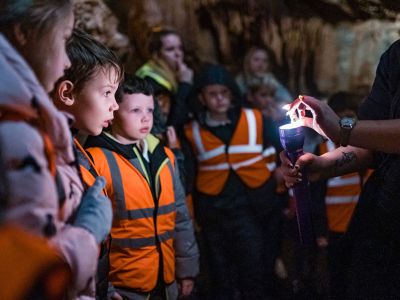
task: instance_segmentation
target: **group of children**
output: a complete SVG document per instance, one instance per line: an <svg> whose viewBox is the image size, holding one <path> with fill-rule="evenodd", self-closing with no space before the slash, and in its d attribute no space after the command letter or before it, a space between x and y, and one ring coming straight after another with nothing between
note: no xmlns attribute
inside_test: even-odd
<svg viewBox="0 0 400 300"><path fill-rule="evenodd" d="M2 115L13 116L1 120L0 129L2 161L6 169L5 185L9 201L4 206L4 219L26 229L35 236L45 237L67 263L70 276L64 275L61 286L68 286L66 297L73 299L88 297L102 299L174 299L191 295L199 269L199 252L186 200L193 197L206 264L210 299L268 299L274 296L275 264L279 254L282 212L287 196L276 155L280 149L277 126L286 120L279 109L281 103L274 98L282 87L271 75L247 80L247 101L243 101L235 81L221 65L209 65L199 72L192 83L193 72L183 63L182 45L175 31L156 32L164 43L152 44L154 57L137 72L140 77L125 73L116 56L102 44L83 31L73 28L72 2L47 0L42 3L32 2L18 15L11 0L0 6L8 22L0 23L1 33L0 38L2 74L0 84ZM153 130L154 112L159 109L162 115L161 122L163 130ZM170 148L182 149L185 161L176 157ZM167 123L178 125L179 143L174 130L165 128ZM46 299L57 299L58 294L45 291ZM48 55L48 65L44 64L41 55ZM29 25L37 26L37 31L29 31ZM163 141L163 132L167 130L167 141Z"/></svg>
<svg viewBox="0 0 400 300"><path fill-rule="evenodd" d="M2 143L2 158L6 167L5 189L8 201L4 206L4 219L39 236L45 237L68 264L71 276L63 276L59 283L63 287L67 286L66 293L61 287L55 294L50 291L27 290L25 294L14 291L15 297L58 299L65 297L72 299L96 298L103 299L173 299L178 298L178 285L182 296L188 296L193 288L193 280L198 272L198 251L191 220L185 204L185 197L174 156L171 151L160 144L159 140L150 134L153 123L154 98L151 86L143 79L124 73L116 56L103 45L84 32L73 28L72 1L55 1L31 2L24 6L20 3L4 2L1 7L8 23L2 23L2 81L1 90L3 97L2 106L1 141L8 139L13 143ZM94 146L85 151L76 137L73 146L71 138L81 134L92 136L88 143ZM39 58L48 55L47 65ZM34 22L30 29L24 22ZM110 125L108 133L101 132ZM48 260L55 261L49 253ZM70 131L67 119L72 126ZM51 102L45 92L51 96Z"/></svg>
<svg viewBox="0 0 400 300"><path fill-rule="evenodd" d="M86 142L87 149L83 150L76 141L82 174L85 183L89 186L93 183L93 178L106 178L104 192L113 203L113 221L109 246L105 251L109 255L108 290L112 298L123 297L127 299L147 299L148 295L153 299L176 299L178 295L177 278L183 295L189 295L193 287L193 279L198 273L198 252L191 221L185 203L185 197L174 156L170 150L162 146L157 138L150 134L153 124L154 100L152 87L148 82L133 75L125 74L123 80L117 58L102 45L86 34L75 30L67 45L67 49L71 62L71 66L57 84L53 98L59 109L71 113L75 119L73 126L74 131L90 135Z"/></svg>

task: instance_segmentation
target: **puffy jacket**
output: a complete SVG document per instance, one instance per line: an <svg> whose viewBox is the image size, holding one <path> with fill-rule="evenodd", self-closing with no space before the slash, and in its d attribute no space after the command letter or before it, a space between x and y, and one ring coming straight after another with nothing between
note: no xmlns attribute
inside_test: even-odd
<svg viewBox="0 0 400 300"><path fill-rule="evenodd" d="M150 162L146 163L138 148L127 146L127 154L118 150L117 142L109 135L103 134L98 138L94 138L87 150L94 162L97 172L107 179L107 192L113 202L114 216L113 226L111 232L110 273L110 280L115 287L127 288L142 292L148 292L155 288L160 271L164 282L169 285L178 277L194 277L198 271L198 252L189 215L185 203L185 199L174 157L170 150L161 146L158 139L151 135L147 137L144 144L148 146L148 151L144 150L144 155L148 154Z"/></svg>
<svg viewBox="0 0 400 300"><path fill-rule="evenodd" d="M230 169L234 171L248 187L253 188L259 187L269 179L272 171L276 168L275 148L271 146L263 150L262 115L258 110L248 109L242 109L235 131L229 145L226 145L209 131L194 120L185 127L185 134L193 149L197 158L198 166L198 170L196 180L196 187L200 192L210 195L218 195L222 190L229 176Z"/></svg>
<svg viewBox="0 0 400 300"><path fill-rule="evenodd" d="M54 147L59 186L62 193L58 193L54 179L48 170L48 163L44 150L43 139L36 128L23 121L5 121L0 123L0 141L2 145L4 159L10 168L6 170L10 186L10 204L5 214L5 218L32 233L49 238L51 242L60 252L69 265L72 271L73 281L70 291L70 298L86 295L94 296L94 288L88 285L96 270L98 249L94 236L86 230L67 224L67 220L73 215L80 203L83 188L77 171L73 163L75 159L72 144L73 144L66 116L57 110L37 80L36 76L25 61L2 34L0 34L0 105L9 105L39 115L43 120L45 128ZM59 200L64 203L60 214L59 205Z"/></svg>
<svg viewBox="0 0 400 300"><path fill-rule="evenodd" d="M330 231L339 232L344 232L346 231L359 197L361 190L362 182L362 178L358 172L348 174L332 178L327 181L327 187L325 199L327 216L328 226ZM335 144L330 140L320 145L320 153L321 155L327 152L332 151L336 148Z"/></svg>

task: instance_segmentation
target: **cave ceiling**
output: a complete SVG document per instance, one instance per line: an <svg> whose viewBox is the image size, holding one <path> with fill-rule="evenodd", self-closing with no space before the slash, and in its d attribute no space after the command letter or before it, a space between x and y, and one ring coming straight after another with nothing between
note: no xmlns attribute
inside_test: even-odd
<svg viewBox="0 0 400 300"><path fill-rule="evenodd" d="M355 21L371 19L380 19L395 20L400 12L400 0L267 0L197 0L192 0L198 3L199 8L226 8L230 9L239 8L245 13L256 14L267 14L275 18L287 15L300 18L319 17L328 22L335 23L345 21Z"/></svg>

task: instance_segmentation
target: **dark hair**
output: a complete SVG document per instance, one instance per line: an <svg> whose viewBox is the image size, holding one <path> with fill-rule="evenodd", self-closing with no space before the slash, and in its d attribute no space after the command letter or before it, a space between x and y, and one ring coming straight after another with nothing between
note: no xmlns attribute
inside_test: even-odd
<svg viewBox="0 0 400 300"><path fill-rule="evenodd" d="M175 35L180 37L179 33L173 29L171 28L163 28L157 27L152 30L152 32L149 40L148 49L149 53L152 54L158 53L161 49L163 44L162 42L162 38L170 34Z"/></svg>
<svg viewBox="0 0 400 300"><path fill-rule="evenodd" d="M121 103L124 94L143 94L148 96L152 96L154 95L154 91L152 86L148 80L147 79L143 79L135 75L125 73L123 82L118 89L115 96L117 103Z"/></svg>
<svg viewBox="0 0 400 300"><path fill-rule="evenodd" d="M96 40L89 34L79 29L74 29L71 37L67 43L66 48L67 54L71 62L71 67L66 70L63 77L58 81L69 80L74 84L74 90L80 91L89 80L98 72L105 69L114 69L118 77L118 82L122 80L123 74L122 68L116 55L103 44Z"/></svg>
<svg viewBox="0 0 400 300"><path fill-rule="evenodd" d="M51 30L58 21L63 18L67 11L73 12L73 5L72 0L0 0L0 31L5 32L9 31L14 24L20 24L22 31L26 32L30 29L36 37L40 37L44 30Z"/></svg>
<svg viewBox="0 0 400 300"><path fill-rule="evenodd" d="M359 105L362 99L361 97L355 94L348 92L340 91L330 96L328 100L328 105L337 113L343 112L343 111L347 110L351 110L357 113Z"/></svg>

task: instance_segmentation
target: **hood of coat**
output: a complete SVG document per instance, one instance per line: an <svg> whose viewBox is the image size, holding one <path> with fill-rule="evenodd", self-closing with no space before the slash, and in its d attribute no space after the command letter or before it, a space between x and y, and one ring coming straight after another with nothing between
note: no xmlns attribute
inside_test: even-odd
<svg viewBox="0 0 400 300"><path fill-rule="evenodd" d="M69 163L74 160L74 156L72 146L72 139L67 118L62 112L58 111L45 91L38 81L34 73L27 63L23 58L9 42L5 36L0 33L0 105L9 105L22 110L29 111L38 112L43 119L47 131L52 141L57 153L57 163Z"/></svg>
<svg viewBox="0 0 400 300"><path fill-rule="evenodd" d="M242 105L242 97L239 88L234 79L231 75L223 66L215 64L211 64L206 66L195 76L194 81L192 92L190 97L191 101L190 105L198 121L202 124L204 124L205 116L205 110L204 106L200 103L198 95L205 86L216 84L223 85L229 88L232 94L232 106L228 114L237 113Z"/></svg>

